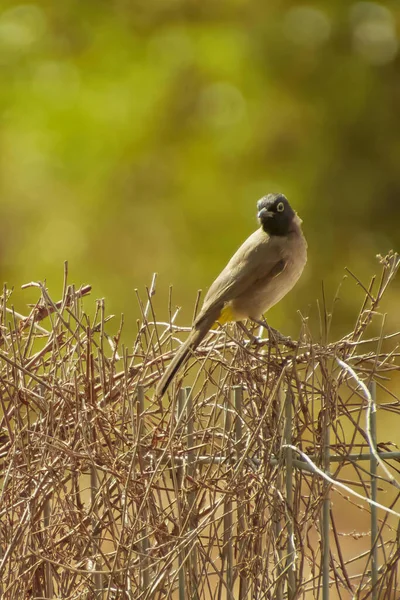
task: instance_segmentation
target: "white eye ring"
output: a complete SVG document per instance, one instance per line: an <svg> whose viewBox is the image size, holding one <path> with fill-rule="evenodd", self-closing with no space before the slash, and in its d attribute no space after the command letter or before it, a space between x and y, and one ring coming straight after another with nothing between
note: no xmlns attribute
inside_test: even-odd
<svg viewBox="0 0 400 600"><path fill-rule="evenodd" d="M283 202L279 202L277 205L277 211L279 212L283 212L285 207L284 208L284 204Z"/></svg>

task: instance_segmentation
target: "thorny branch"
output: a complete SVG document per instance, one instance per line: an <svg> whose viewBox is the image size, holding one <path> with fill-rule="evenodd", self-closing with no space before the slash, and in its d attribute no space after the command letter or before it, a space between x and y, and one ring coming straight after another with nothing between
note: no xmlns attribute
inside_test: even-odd
<svg viewBox="0 0 400 600"><path fill-rule="evenodd" d="M365 296L351 331L340 340L313 339L305 319L299 340L269 339L269 332L250 325L251 338L234 326L212 331L180 374L162 404L154 400L154 385L190 328L178 326L170 294L168 321L157 321L153 304L157 281L155 275L143 301L137 293L141 317L135 339L126 341L122 327L113 334L101 300L91 317L84 311L84 300L92 287L70 287L65 267L62 299L53 301L44 283L31 283L41 295L28 316L17 315L10 304L12 294L5 289L1 298L0 411L0 456L2 471L0 498L0 594L2 598L59 597L66 599L89 597L101 588L107 598L161 599L171 596L182 582L189 597L220 599L229 588L234 598L240 586L255 598L278 598L287 592L288 578L294 575L298 598L309 591L317 598L321 577L324 530L319 518L327 490L331 489L331 582L342 592L361 599L371 588L371 553L369 535L348 528L347 513L367 522L361 528L368 531L369 515L370 493L371 481L368 464L357 459L369 453L378 459L379 506L389 509L380 511L377 545L381 567L378 576L380 599L398 596L399 540L392 514L399 514L399 492L387 482L399 483L399 449L381 426L375 441L367 423L376 407L379 419L389 418L399 428L400 402L395 389L400 354L397 331L386 331L380 305L399 268L399 257L393 253L380 260L381 274L366 285L348 271ZM377 400L368 392L372 380L378 387ZM287 477L289 448L292 452L293 471ZM346 544L349 538L358 545L353 555ZM331 457L329 475L324 468L328 451Z"/></svg>

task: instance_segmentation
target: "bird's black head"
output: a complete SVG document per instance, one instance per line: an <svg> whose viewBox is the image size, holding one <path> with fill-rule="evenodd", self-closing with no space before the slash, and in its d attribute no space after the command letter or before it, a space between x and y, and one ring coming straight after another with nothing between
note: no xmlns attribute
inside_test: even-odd
<svg viewBox="0 0 400 600"><path fill-rule="evenodd" d="M280 193L275 194L271 193L261 198L257 203L258 215L257 215L264 231L270 235L284 236L288 234L291 229L296 213L291 207L288 201L284 195Z"/></svg>

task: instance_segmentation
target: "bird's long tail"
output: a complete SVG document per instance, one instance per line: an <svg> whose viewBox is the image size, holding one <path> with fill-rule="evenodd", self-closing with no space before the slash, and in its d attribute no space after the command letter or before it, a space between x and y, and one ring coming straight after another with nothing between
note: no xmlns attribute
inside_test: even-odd
<svg viewBox="0 0 400 600"><path fill-rule="evenodd" d="M206 312L195 324L187 339L179 349L163 375L156 388L156 395L162 397L167 389L176 373L183 363L188 359L190 355L197 347L201 342L215 322L220 312L219 307L213 307L213 309Z"/></svg>

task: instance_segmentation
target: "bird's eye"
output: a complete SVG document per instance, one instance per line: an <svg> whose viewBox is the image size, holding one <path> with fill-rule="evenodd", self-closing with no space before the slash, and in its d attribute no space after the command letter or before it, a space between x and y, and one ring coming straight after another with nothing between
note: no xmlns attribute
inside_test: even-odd
<svg viewBox="0 0 400 600"><path fill-rule="evenodd" d="M277 211L279 212L283 212L284 210L284 204L283 202L279 202L277 205Z"/></svg>

